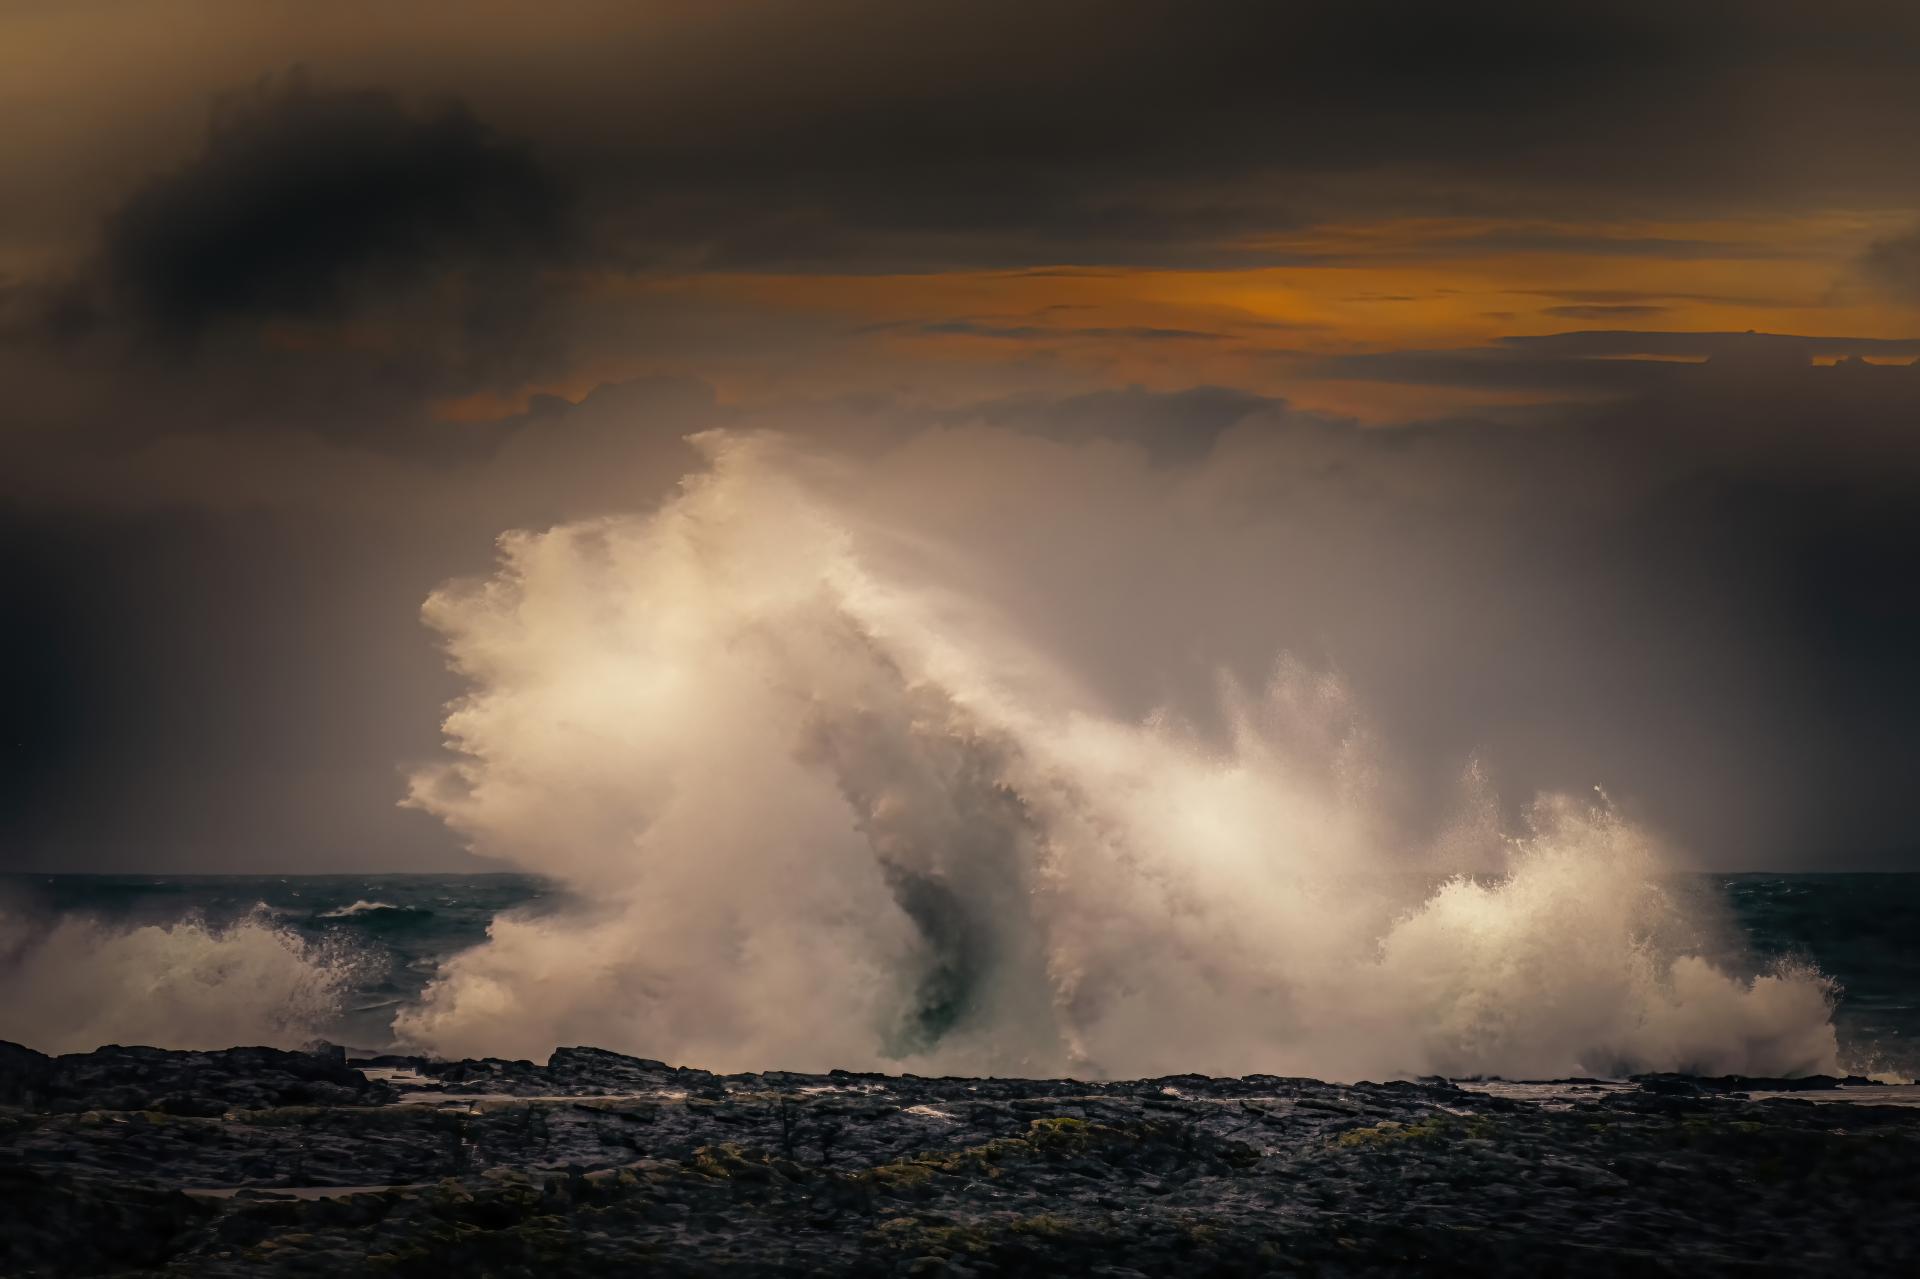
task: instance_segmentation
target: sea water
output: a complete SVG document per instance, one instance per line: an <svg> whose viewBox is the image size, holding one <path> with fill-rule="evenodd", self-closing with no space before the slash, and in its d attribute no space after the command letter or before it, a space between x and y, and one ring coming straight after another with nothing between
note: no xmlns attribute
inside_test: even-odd
<svg viewBox="0 0 1920 1279"><path fill-rule="evenodd" d="M564 890L537 877L519 874L251 875L66 875L0 876L0 1036L49 1051L81 1051L109 1041L204 1047L244 1042L298 1043L316 1037L371 1050L395 1047L394 1018L418 1003L446 960L484 942L496 918L550 915L569 906ZM1737 925L1736 943L1756 966L1784 959L1816 968L1835 983L1834 1018L1845 1068L1886 1078L1920 1078L1920 873L1699 875L1687 877L1686 891L1720 896Z"/></svg>

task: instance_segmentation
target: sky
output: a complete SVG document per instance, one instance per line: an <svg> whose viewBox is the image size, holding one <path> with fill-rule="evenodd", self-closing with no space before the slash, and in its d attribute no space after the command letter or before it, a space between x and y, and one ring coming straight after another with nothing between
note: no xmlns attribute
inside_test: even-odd
<svg viewBox="0 0 1920 1279"><path fill-rule="evenodd" d="M431 816L399 806L407 772L439 752L441 708L462 691L420 609L443 581L489 571L501 532L653 507L702 464L690 433L773 429L868 466L892 509L963 547L973 590L1013 616L1117 713L1173 708L1202 721L1219 671L1257 682L1281 653L1346 679L1423 795L1483 766L1513 805L1540 789L1599 787L1713 869L1920 868L1920 666L1920 167L1919 10L1899 3L1096 3L299 4L246 0L4 0L0 12L0 866L37 870L437 870L478 865Z"/></svg>

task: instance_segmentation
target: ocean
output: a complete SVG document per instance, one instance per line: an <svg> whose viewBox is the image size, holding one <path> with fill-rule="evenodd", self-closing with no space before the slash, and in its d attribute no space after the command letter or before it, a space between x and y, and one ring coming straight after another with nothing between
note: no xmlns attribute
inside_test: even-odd
<svg viewBox="0 0 1920 1279"><path fill-rule="evenodd" d="M115 1009L117 991L100 988L129 980L166 991L166 1002L179 1006L179 984L160 965L187 969L186 983L232 988L234 963L253 963L260 971L239 976L244 983L288 996L284 1025L271 1008L247 1010L233 1020L239 1034L251 1020L265 1038L285 1040L288 1032L302 1032L354 1047L389 1047L395 1013L416 1001L446 958L485 940L490 923L504 911L538 911L562 897L540 878L517 874L449 874L176 876L63 874L0 876L0 915L13 917L15 934L32 935L34 957L57 948L86 963L117 947L124 953L99 967L69 994L100 999L101 1017L76 1023L129 1043L113 1030L119 1018L138 1028L151 1025L139 1003ZM36 1020L59 1026L56 1043L34 1043L36 1026L6 1026L12 1010L0 1011L0 1036L55 1050L84 1050L71 1021L44 1015ZM73 931L75 945L51 948L43 937L63 925ZM208 940L239 934L263 943L252 947L213 947ZM297 974L308 970L328 975L324 989L313 989ZM282 957L312 959L308 965L285 964ZM159 1046L216 1046L184 1040Z"/></svg>
<svg viewBox="0 0 1920 1279"><path fill-rule="evenodd" d="M51 1051L78 1051L102 1042L175 1041L168 1046L213 1047L230 1026L232 1038L276 1039L308 1035L363 1049L392 1048L394 1016L417 1002L448 958L482 942L497 915L555 913L568 903L563 890L537 877L517 874L260 876L22 875L0 877L0 968L13 968L0 1018L0 1036ZM1780 960L1812 965L1836 984L1834 1019L1846 1068L1883 1077L1920 1078L1920 874L1733 874L1688 876L1687 890L1721 897L1754 972ZM220 1008L198 1007L193 994L218 987Z"/></svg>

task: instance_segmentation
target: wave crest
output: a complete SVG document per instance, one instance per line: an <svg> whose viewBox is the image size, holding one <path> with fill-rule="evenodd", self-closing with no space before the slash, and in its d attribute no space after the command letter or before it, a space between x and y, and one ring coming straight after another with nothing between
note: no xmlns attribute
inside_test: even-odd
<svg viewBox="0 0 1920 1279"><path fill-rule="evenodd" d="M47 1053L87 1052L107 1042L184 1049L208 1049L242 1045L294 1047L315 1037L339 1013L360 959L344 946L309 942L275 922L264 906L223 927L197 919L129 927L82 916L63 916L48 923L0 915L0 1003L4 1035Z"/></svg>
<svg viewBox="0 0 1920 1279"><path fill-rule="evenodd" d="M428 913L416 907L401 906L390 903L366 899L358 899L352 903L320 912L316 917L325 919L348 918L380 912L412 914Z"/></svg>
<svg viewBox="0 0 1920 1279"><path fill-rule="evenodd" d="M1162 717L1134 723L1103 712L1054 657L946 573L958 553L862 508L857 481L764 437L704 436L712 465L661 511L506 536L496 576L436 592L425 611L470 687L444 724L457 757L414 778L410 802L449 821L481 852L566 881L595 904L565 916L497 919L486 945L455 957L395 1028L406 1042L451 1055L538 1055L563 1042L585 1042L718 1068L876 1067L1017 1074L1294 1073L1340 1078L1423 1073L1557 1075L1664 1069L1785 1074L1835 1068L1830 989L1811 972L1743 976L1708 961L1703 922L1663 890L1653 842L1603 805L1544 800L1520 838L1502 839L1483 810L1451 838L1503 867L1491 882L1455 878L1433 889L1428 854L1406 855L1383 812L1381 752L1339 681L1287 664L1257 693L1223 680L1224 742Z"/></svg>

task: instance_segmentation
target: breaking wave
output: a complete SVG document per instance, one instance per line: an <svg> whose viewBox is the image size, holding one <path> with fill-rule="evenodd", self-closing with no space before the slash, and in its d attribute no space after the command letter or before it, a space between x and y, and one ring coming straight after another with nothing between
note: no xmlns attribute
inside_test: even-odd
<svg viewBox="0 0 1920 1279"><path fill-rule="evenodd" d="M48 921L0 913L0 1006L5 1008L5 1035L46 1053L87 1052L107 1042L208 1050L239 1045L294 1047L312 1039L339 1013L362 958L343 945L309 941L277 923L263 907L225 926L195 919L133 926L73 914Z"/></svg>
<svg viewBox="0 0 1920 1279"><path fill-rule="evenodd" d="M320 912L318 917L327 919L346 918L378 912L405 913L420 913L417 908L401 906L385 902L359 899L350 904L337 907Z"/></svg>
<svg viewBox="0 0 1920 1279"><path fill-rule="evenodd" d="M1656 842L1601 801L1545 796L1519 831L1501 831L1490 802L1469 792L1459 825L1415 852L1382 814L1382 753L1339 681L1284 662L1264 689L1220 681L1224 735L1161 714L1139 722L1105 712L1072 675L1072 664L966 590L951 548L862 504L860 478L766 436L697 436L711 463L660 511L505 536L497 574L440 590L425 609L471 689L446 717L450 761L413 777L410 802L455 826L480 853L565 881L587 905L543 917L500 916L484 945L453 957L395 1028L405 1043L450 1055L537 1055L577 1041L720 1069L857 1067L1025 1075L1310 1074L1333 1079L1435 1073L1545 1077L1655 1069L1786 1074L1836 1069L1831 989L1817 973L1786 968L1756 974L1718 962L1717 921L1673 894ZM1469 856L1493 873L1443 879L1429 868ZM290 983L301 966L256 943Z"/></svg>

